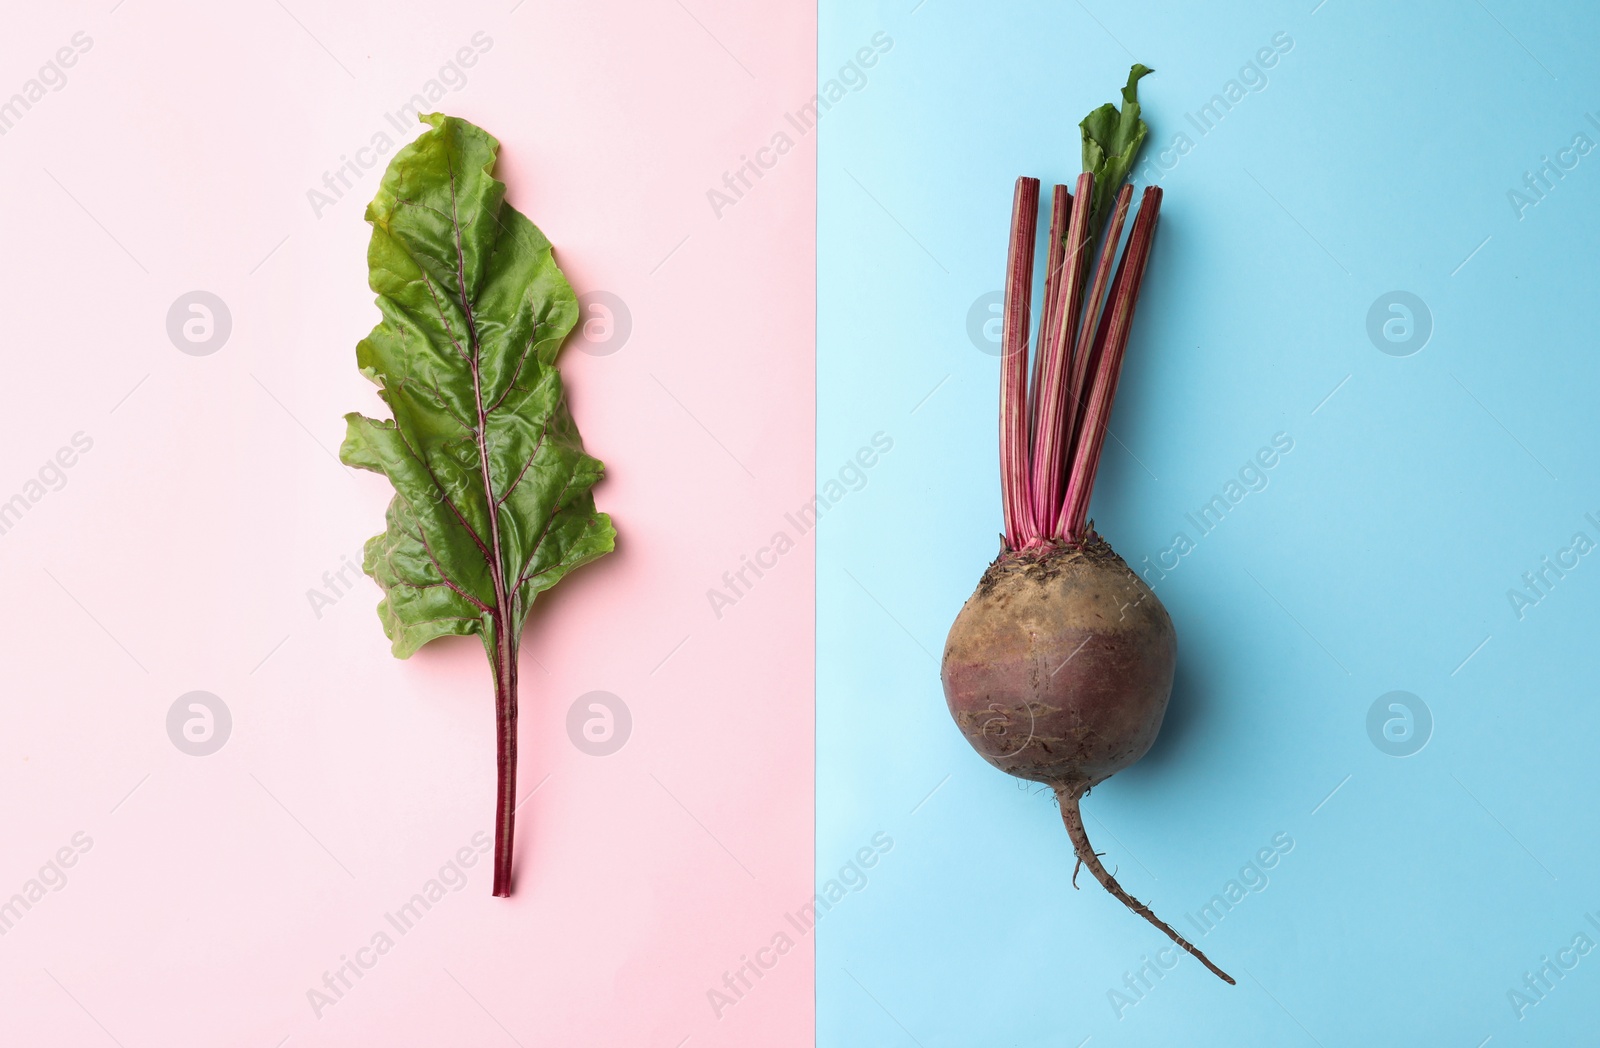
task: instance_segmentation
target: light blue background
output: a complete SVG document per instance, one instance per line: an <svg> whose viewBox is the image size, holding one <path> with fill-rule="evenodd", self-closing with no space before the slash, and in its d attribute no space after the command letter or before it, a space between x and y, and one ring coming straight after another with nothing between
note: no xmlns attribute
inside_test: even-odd
<svg viewBox="0 0 1600 1048"><path fill-rule="evenodd" d="M818 65L824 82L880 29L895 45L819 125L819 484L881 429L895 445L818 529L818 879L825 882L880 830L895 845L817 927L819 1044L826 1046L1376 1045L1507 1046L1592 1044L1600 1027L1600 949L1588 956L1519 1021L1506 993L1600 916L1600 713L1595 706L1600 553L1588 556L1519 622L1506 593L1600 514L1595 449L1600 152L1586 158L1520 219L1507 196L1527 171L1570 144L1600 105L1600 15L1577 3L1208 3L823 3ZM1166 175L1162 216L1092 516L1130 563L1158 552L1275 432L1290 433L1295 448L1156 589L1177 624L1181 663L1166 727L1150 756L1093 792L1087 828L1127 888L1179 927L1280 831L1294 850L1199 944L1241 983L1227 988L1187 957L1119 1020L1107 994L1167 941L1084 877L1071 890L1072 852L1053 803L982 763L944 710L936 667L947 627L997 548L996 359L968 341L968 307L1000 284L1013 178L1067 181L1079 171L1077 120L1120 88L1133 58L1158 70L1141 85L1153 153L1187 131L1195 147ZM1436 721L1427 747L1407 759L1381 753L1367 735L1368 707L1393 689L1420 695ZM1420 295L1434 318L1430 342L1410 357L1380 353L1365 331L1369 306L1395 289ZM1295 41L1268 78L1202 138L1186 120L1281 30Z"/></svg>

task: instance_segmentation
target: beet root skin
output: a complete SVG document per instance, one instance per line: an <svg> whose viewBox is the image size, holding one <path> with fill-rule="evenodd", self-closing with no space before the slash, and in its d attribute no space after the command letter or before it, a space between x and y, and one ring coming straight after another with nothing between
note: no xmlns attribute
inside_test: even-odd
<svg viewBox="0 0 1600 1048"><path fill-rule="evenodd" d="M972 746L990 763L1009 774L1058 787L1089 788L1142 757L1154 742L1168 705L1176 663L1176 638L1171 619L1155 594L1103 540L1093 540L1080 547L1054 546L1041 551L1005 552L992 563L948 633L941 674L949 711Z"/></svg>

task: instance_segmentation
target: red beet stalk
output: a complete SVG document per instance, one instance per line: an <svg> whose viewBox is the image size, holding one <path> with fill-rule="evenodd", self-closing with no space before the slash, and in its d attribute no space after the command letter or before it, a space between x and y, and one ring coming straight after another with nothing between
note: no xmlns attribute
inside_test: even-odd
<svg viewBox="0 0 1600 1048"><path fill-rule="evenodd" d="M1057 184L1053 189L1048 246L1044 304L1039 326L1041 347L1034 355L1029 397L1030 433L1037 433L1039 392L1043 387L1042 368L1047 357L1043 350L1044 333L1054 329L1054 307L1059 289L1066 252L1066 230L1069 213L1073 205L1073 197L1066 186Z"/></svg>
<svg viewBox="0 0 1600 1048"><path fill-rule="evenodd" d="M1030 308L1034 261L1034 248L1039 206L1039 180L1020 176L1015 188L1004 302L1000 396L1000 460L1006 543L1012 548L1021 548L1033 530L1029 476L1028 372Z"/></svg>
<svg viewBox="0 0 1600 1048"><path fill-rule="evenodd" d="M1062 544L1079 546L1088 538L1086 518L1139 292L1152 244L1161 198L1160 187L1147 187L1126 246L1118 259L1119 240L1131 206L1132 186L1120 189L1107 225L1092 281L1085 287L1095 250L1089 215L1094 186L1092 174L1080 175L1073 194L1057 185L1053 194L1045 294L1030 376L1030 310L1039 181L1025 176L1017 180L1008 254L1002 341L1000 458L1006 546L1013 550Z"/></svg>
<svg viewBox="0 0 1600 1048"><path fill-rule="evenodd" d="M1066 496L1054 532L1071 544L1080 544L1086 536L1086 516L1108 426L1122 361L1130 337L1133 314L1151 248L1162 194L1160 187L1147 187L1112 289L1108 310L1098 333L1093 377L1076 438Z"/></svg>
<svg viewBox="0 0 1600 1048"><path fill-rule="evenodd" d="M1096 339L1103 334L1103 310L1112 278L1112 269L1120 243L1122 228L1130 207L1133 187L1124 185L1115 199L1110 223L1106 231L1093 283L1087 300L1088 305L1073 355L1072 375L1068 388L1068 402L1071 421L1066 431L1066 444L1069 449L1075 446L1083 415L1086 389L1095 358ZM1071 465L1070 451L1065 457L1065 465ZM1060 501L1054 506L1059 510Z"/></svg>
<svg viewBox="0 0 1600 1048"><path fill-rule="evenodd" d="M1049 310L1050 325L1041 325L1038 343L1037 389L1035 395L1037 410L1031 465L1032 511L1035 524L1030 545L1046 545L1053 537L1053 527L1065 485L1064 464L1067 449L1066 428L1070 420L1066 381L1071 364L1070 352L1076 333L1083 301L1083 283L1092 244L1089 232L1089 213L1093 192L1093 176L1086 172L1079 177L1065 237L1062 269Z"/></svg>

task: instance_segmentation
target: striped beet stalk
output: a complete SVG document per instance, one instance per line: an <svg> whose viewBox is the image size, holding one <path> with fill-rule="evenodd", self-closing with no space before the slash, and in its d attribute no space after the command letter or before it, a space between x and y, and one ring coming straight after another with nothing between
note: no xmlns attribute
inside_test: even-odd
<svg viewBox="0 0 1600 1048"><path fill-rule="evenodd" d="M1160 187L1147 187L1126 244L1119 254L1119 241L1131 207L1132 187L1123 185L1115 199L1097 255L1090 214L1094 177L1084 172L1071 193L1056 185L1047 251L1045 297L1030 360L1031 297L1040 182L1025 176L1016 182L1007 266L1002 341L1000 456L1006 544L1010 550L1082 545L1089 537L1086 517L1139 291L1151 248L1161 199Z"/></svg>
<svg viewBox="0 0 1600 1048"><path fill-rule="evenodd" d="M1034 532L1029 481L1029 421L1027 415L1030 306L1039 200L1039 180L1020 176L1015 188L1004 302L1000 396L1000 459L1006 542L1012 548L1021 548Z"/></svg>
<svg viewBox="0 0 1600 1048"><path fill-rule="evenodd" d="M1044 363L1037 370L1035 400L1038 406L1032 452L1031 481L1035 530L1031 545L1044 545L1054 538L1053 527L1065 485L1066 429L1070 419L1067 386L1071 347L1075 339L1082 303L1083 286L1091 244L1089 237L1089 210L1093 192L1093 176L1086 172L1079 177L1065 236L1063 262L1050 314L1051 326L1041 328L1036 356Z"/></svg>
<svg viewBox="0 0 1600 1048"><path fill-rule="evenodd" d="M1058 184L1053 187L1045 286L1045 295L1039 328L1040 333L1053 330L1054 307L1062 273L1062 265L1065 257L1066 224L1074 199L1066 186ZM1042 368L1047 355L1042 352L1035 352L1029 401L1030 434L1036 433L1038 422L1038 391L1043 387Z"/></svg>
<svg viewBox="0 0 1600 1048"><path fill-rule="evenodd" d="M1147 187L1112 289L1108 308L1096 338L1094 371L1076 436L1066 495L1053 531L1072 545L1081 544L1087 536L1086 515L1104 443L1123 358L1130 337L1133 315L1153 240L1163 190L1155 186Z"/></svg>
<svg viewBox="0 0 1600 1048"><path fill-rule="evenodd" d="M1073 365L1067 399L1071 420L1066 432L1067 445L1073 446L1082 420L1086 388L1093 364L1096 339L1101 332L1103 309L1122 231L1131 200L1132 186L1124 186L1117 195L1088 300L1090 307L1082 323L1073 357Z"/></svg>

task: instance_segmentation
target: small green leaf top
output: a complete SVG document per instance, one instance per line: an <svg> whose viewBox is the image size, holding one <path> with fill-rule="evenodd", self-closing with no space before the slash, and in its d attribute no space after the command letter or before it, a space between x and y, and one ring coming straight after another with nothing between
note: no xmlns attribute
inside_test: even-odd
<svg viewBox="0 0 1600 1048"><path fill-rule="evenodd" d="M380 421L351 412L339 457L348 465L384 474L395 487L384 531L366 543L363 567L385 592L377 610L395 655L404 659L437 636L479 634L493 662L501 630L514 653L532 601L569 571L614 549L614 531L608 516L595 510L591 490L603 473L603 463L586 454L568 407L555 357L580 315L576 297L554 259L550 242L525 216L504 202L506 186L492 176L499 142L469 122L437 113L419 118L432 127L395 155L365 216L373 228L368 250L369 279L382 319L356 348L358 366L378 387L394 418Z"/></svg>
<svg viewBox="0 0 1600 1048"><path fill-rule="evenodd" d="M1083 168L1094 176L1094 188L1089 223L1091 237L1097 236L1119 191L1127 178L1148 131L1148 127L1141 118L1137 92L1138 80L1154 71L1141 64L1134 64L1122 93L1123 106L1120 112L1113 103L1107 103L1090 112L1081 122Z"/></svg>

